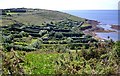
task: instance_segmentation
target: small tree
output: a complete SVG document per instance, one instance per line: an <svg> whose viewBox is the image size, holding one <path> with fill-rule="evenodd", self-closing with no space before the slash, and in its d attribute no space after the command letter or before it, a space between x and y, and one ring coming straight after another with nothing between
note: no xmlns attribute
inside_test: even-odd
<svg viewBox="0 0 120 76"><path fill-rule="evenodd" d="M54 36L56 37L54 38L59 38L59 39L63 38L63 34L59 32L56 32Z"/></svg>
<svg viewBox="0 0 120 76"><path fill-rule="evenodd" d="M89 35L84 36L87 38L91 38L93 36Z"/></svg>
<svg viewBox="0 0 120 76"><path fill-rule="evenodd" d="M32 45L33 48L35 48L39 49L40 47L41 41L40 40L36 40Z"/></svg>
<svg viewBox="0 0 120 76"><path fill-rule="evenodd" d="M66 39L66 40L68 44L72 43L73 41L73 39L69 37Z"/></svg>

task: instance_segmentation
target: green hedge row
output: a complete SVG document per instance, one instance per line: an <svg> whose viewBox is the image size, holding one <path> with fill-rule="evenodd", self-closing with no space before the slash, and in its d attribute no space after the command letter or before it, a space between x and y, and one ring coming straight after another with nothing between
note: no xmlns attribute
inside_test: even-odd
<svg viewBox="0 0 120 76"><path fill-rule="evenodd" d="M15 45L10 44L6 43L3 44L5 50L10 51L11 51L12 47L14 50L27 51L35 51L36 49L32 47L27 46Z"/></svg>

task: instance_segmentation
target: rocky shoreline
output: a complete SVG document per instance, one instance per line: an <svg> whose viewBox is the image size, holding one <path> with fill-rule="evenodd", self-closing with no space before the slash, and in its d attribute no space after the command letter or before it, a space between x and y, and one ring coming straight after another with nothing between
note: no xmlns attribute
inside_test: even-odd
<svg viewBox="0 0 120 76"><path fill-rule="evenodd" d="M117 32L114 30L105 30L104 28L96 26L100 24L101 23L95 20L87 20L85 21L93 27L89 28L90 33L91 31L98 32Z"/></svg>
<svg viewBox="0 0 120 76"><path fill-rule="evenodd" d="M116 30L120 30L120 25L111 25L111 28Z"/></svg>
<svg viewBox="0 0 120 76"><path fill-rule="evenodd" d="M98 32L101 33L102 32L103 33L116 32L115 30L105 30L104 28L96 26L99 25L100 22L93 20L88 20L88 24L89 22L92 26L92 28L87 29L83 31L85 34L93 36L95 39L100 40L105 40L101 38L99 37L98 37L96 33ZM116 26L111 27L115 29L118 27ZM118 28L119 30L120 28L120 27Z"/></svg>
<svg viewBox="0 0 120 76"><path fill-rule="evenodd" d="M99 40L103 40L103 39L97 36L96 32L87 30L83 31L84 33L84 34L93 36L95 39Z"/></svg>

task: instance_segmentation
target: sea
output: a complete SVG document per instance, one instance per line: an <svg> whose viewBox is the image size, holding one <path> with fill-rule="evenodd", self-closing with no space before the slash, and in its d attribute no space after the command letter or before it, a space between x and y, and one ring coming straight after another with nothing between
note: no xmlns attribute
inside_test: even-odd
<svg viewBox="0 0 120 76"><path fill-rule="evenodd" d="M115 29L110 28L111 26L109 25L116 24L120 25L120 21L119 23L120 19L120 15L119 17L120 11L119 9L119 11L117 10L64 10L61 12L65 12L70 14L73 15L84 18L92 20L96 20L100 22L101 23L97 26L102 27L105 29L107 29L112 30L110 29L114 30ZM118 32L114 32L104 33L98 32L96 33L98 37L102 38L107 40L109 35L110 39L112 39L114 41L119 41L120 39L120 30L116 30Z"/></svg>

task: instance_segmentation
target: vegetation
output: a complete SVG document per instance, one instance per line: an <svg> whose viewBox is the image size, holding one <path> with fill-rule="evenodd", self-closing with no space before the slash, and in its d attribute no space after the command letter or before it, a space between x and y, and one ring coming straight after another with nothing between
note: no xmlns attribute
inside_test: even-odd
<svg viewBox="0 0 120 76"><path fill-rule="evenodd" d="M82 22L78 21L76 21L68 19L66 22L66 20L64 21L56 22L55 25L52 21L51 23L53 24L48 23L43 26L33 25L25 25L21 23L18 23L7 26L1 26L1 29L3 37L3 46L5 50L10 51L11 48L15 49L14 50L31 51L37 50L41 50L42 47L44 47L43 43L44 44L49 45L53 44L57 45L58 44L62 45L65 44L71 49L75 49L76 48L81 49L80 47L83 45L89 45L88 41L89 42L95 42L95 43L98 41L93 38L91 37L93 36L85 35L84 34L80 29L82 28L78 25ZM73 28L76 29L78 30L73 30ZM49 47L47 49L51 48L53 47Z"/></svg>
<svg viewBox="0 0 120 76"><path fill-rule="evenodd" d="M35 74L57 74L62 75L66 74L77 75L79 74L84 75L90 74L92 75L96 74L107 75L115 74L117 75L120 71L119 66L120 68L120 41L115 42L111 40L99 41L95 39L92 36L83 34L83 30L90 28L91 28L91 24L88 24L85 20L85 19L80 18L67 14L61 13L57 11L50 11L46 10L34 9L19 8L16 13L16 9L7 9L3 12L7 13L7 14L3 16L4 20L10 20L11 23L9 25L5 25L4 22L0 27L0 53L2 57L2 71L3 71L2 75L10 74L11 75ZM43 18L42 20L40 19Z"/></svg>
<svg viewBox="0 0 120 76"><path fill-rule="evenodd" d="M70 19L80 21L85 21L85 19L74 16L69 14L57 11L48 10L40 9L35 10L37 9L22 8L15 8L11 9L3 9L3 13L4 11L6 15L7 14L7 16L5 15L2 16L2 19L5 19L3 21L3 24L6 25L7 24L8 25L13 23L18 22L26 24L30 24L39 25L46 23L56 22L59 21L67 19ZM7 20L7 21L11 23L8 23L4 22L5 21ZM12 16L9 16L10 15Z"/></svg>
<svg viewBox="0 0 120 76"><path fill-rule="evenodd" d="M51 53L48 54L44 53L40 54L42 53L30 52L32 53L28 53L25 57L26 63L24 63L24 67L27 74L55 74L54 69L55 71L54 66L54 62L53 61L57 59L58 56L59 58L59 54Z"/></svg>
<svg viewBox="0 0 120 76"><path fill-rule="evenodd" d="M23 52L17 52L13 50L10 51L12 52L2 52L1 50L2 62L2 72L3 70L2 75L4 75L8 74L13 75L21 75L25 74L23 67L23 63L25 62L24 57L25 53Z"/></svg>
<svg viewBox="0 0 120 76"><path fill-rule="evenodd" d="M117 49L119 49L118 47L120 42L116 42L116 43L111 42L109 43L101 43L97 45L99 46L91 46L91 48L87 49L84 48L84 47L80 50L70 51L64 50L67 52L65 53L60 53L51 51L47 52L33 51L35 52L25 52L15 51L11 49L11 52L1 52L1 53L3 57L3 74L9 74L13 75L20 74L58 74L62 75L67 74L77 74L75 75L81 74L83 75L90 74L94 75L95 74L113 75L118 74L119 70L120 62L119 54ZM61 46L58 47L62 48Z"/></svg>
<svg viewBox="0 0 120 76"><path fill-rule="evenodd" d="M105 43L105 44L102 45L106 47L104 47L98 46L98 48L96 47L91 48L87 50L84 49L84 48L80 51L71 52L67 53L67 56L66 54L62 54L58 59L57 61L56 59L56 69L57 67L56 72L58 74L84 74L82 75L87 74L93 74L91 75L98 74L106 74L104 75L118 74L119 66L119 59L118 55L120 54L116 54L116 49L115 49L116 46L112 44L112 45L109 46L109 45ZM114 49L107 48L109 47L107 46L111 47L115 48ZM116 44L119 43L118 41Z"/></svg>

